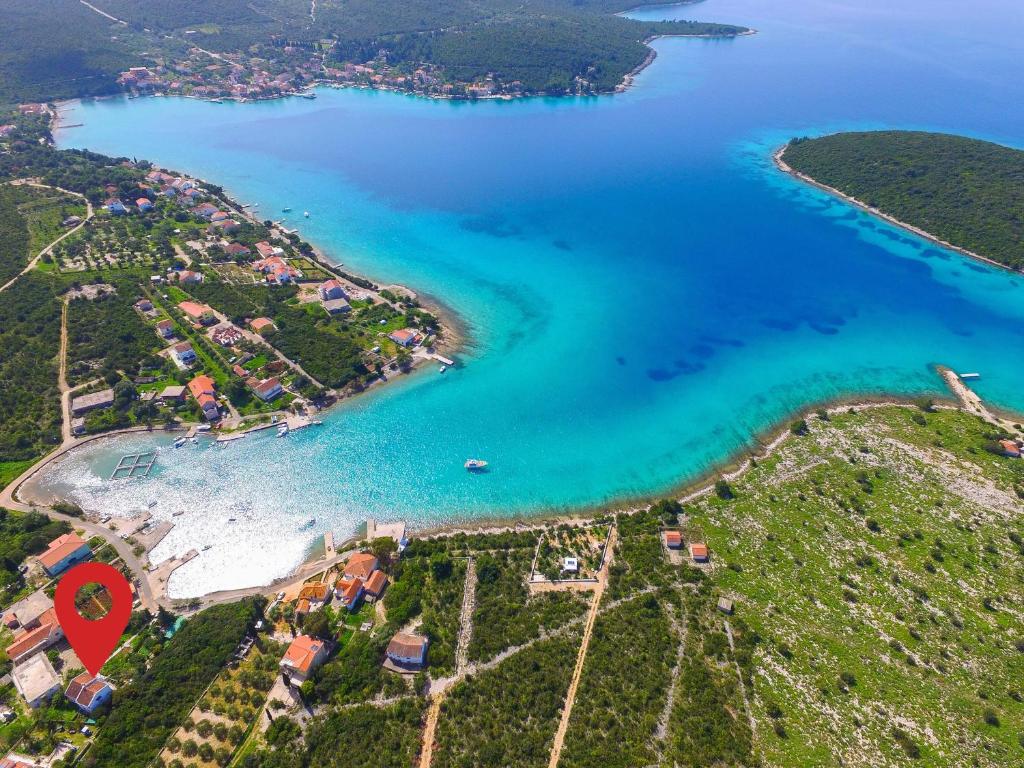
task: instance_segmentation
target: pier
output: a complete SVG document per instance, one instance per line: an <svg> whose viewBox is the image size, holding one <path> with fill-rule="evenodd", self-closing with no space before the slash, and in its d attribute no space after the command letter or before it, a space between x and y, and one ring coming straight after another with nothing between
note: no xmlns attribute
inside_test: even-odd
<svg viewBox="0 0 1024 768"><path fill-rule="evenodd" d="M111 480L132 478L135 477L145 477L149 475L156 461L156 452L145 452L147 453L131 454L122 456L110 477Z"/></svg>

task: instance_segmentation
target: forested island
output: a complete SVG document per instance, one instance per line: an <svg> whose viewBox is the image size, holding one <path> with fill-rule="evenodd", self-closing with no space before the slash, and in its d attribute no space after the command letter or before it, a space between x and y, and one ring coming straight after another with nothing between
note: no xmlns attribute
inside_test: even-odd
<svg viewBox="0 0 1024 768"><path fill-rule="evenodd" d="M1024 151L962 136L912 131L845 132L818 138L794 138L777 157L782 164L812 181L836 191L901 223L964 251L1015 270L1024 270Z"/></svg>
<svg viewBox="0 0 1024 768"><path fill-rule="evenodd" d="M312 3L289 0L165 0L156 4L131 0L98 0L87 5L76 0L35 0L31 3L0 0L0 14L5 32L0 38L0 104L105 95L126 90L135 93L172 93L207 98L255 99L299 92L317 83L385 88L448 98L610 92L653 56L646 42L660 35L730 37L750 32L741 26L690 21L643 22L616 15L634 5L630 0L454 0L440 4L431 0L321 0Z"/></svg>

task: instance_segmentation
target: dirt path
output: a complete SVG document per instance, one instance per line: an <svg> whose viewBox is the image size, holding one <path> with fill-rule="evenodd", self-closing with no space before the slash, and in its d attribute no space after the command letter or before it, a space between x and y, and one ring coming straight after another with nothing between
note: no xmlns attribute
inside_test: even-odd
<svg viewBox="0 0 1024 768"><path fill-rule="evenodd" d="M663 742L668 736L668 725L678 683L679 671L684 658L688 633L686 627L679 621L671 604L666 604L671 626L676 633L679 639L676 662L672 675L664 706L655 731L655 742Z"/></svg>
<svg viewBox="0 0 1024 768"><path fill-rule="evenodd" d="M473 628L472 616L475 606L475 590L476 582L475 561L474 557L469 557L466 572L463 599L460 618L460 632L456 652L456 674L464 673L468 660L468 646L472 636Z"/></svg>
<svg viewBox="0 0 1024 768"><path fill-rule="evenodd" d="M38 253L21 272L0 287L0 292L5 291L16 282L19 278L35 268L39 261L45 256L51 253L53 248L62 241L82 228L94 216L94 210L90 201L81 194L60 188L25 180L10 182L14 185L34 186L38 188L55 190L59 192L81 198L86 202L87 212L82 222L62 234Z"/></svg>
<svg viewBox="0 0 1024 768"><path fill-rule="evenodd" d="M475 560L471 555L467 560L462 606L460 616L460 629L456 652L456 672L451 680L451 684L465 676L468 663L468 645L472 636L473 623L472 616L475 605L475 587L476 583ZM440 688L432 697L425 723L422 737L419 768L430 768L437 725L442 703L451 685Z"/></svg>
<svg viewBox="0 0 1024 768"><path fill-rule="evenodd" d="M69 300L65 297L62 302L59 354L59 366L58 385L62 406L62 443L67 444L73 440L71 429L70 396L70 390L68 386L66 373L67 369L67 352L68 342L67 321Z"/></svg>
<svg viewBox="0 0 1024 768"><path fill-rule="evenodd" d="M440 714L441 705L444 698L443 692L434 696L428 709L422 740L419 768L429 768L431 764L436 729Z"/></svg>
<svg viewBox="0 0 1024 768"><path fill-rule="evenodd" d="M600 603L606 586L610 564L614 557L614 549L617 537L617 528L613 527L609 538L606 558L598 577L598 582L594 591L591 607L587 617L584 632L572 678L566 696L565 703L560 722L555 735L549 762L549 768L557 768L576 696L577 691L594 625L599 612Z"/></svg>
<svg viewBox="0 0 1024 768"><path fill-rule="evenodd" d="M742 672L734 657L733 666L736 672L743 701L745 707L752 736L756 739L756 726L746 687L743 679ZM728 641L730 650L734 656L735 652L734 638L731 626L728 620L724 620L724 627Z"/></svg>

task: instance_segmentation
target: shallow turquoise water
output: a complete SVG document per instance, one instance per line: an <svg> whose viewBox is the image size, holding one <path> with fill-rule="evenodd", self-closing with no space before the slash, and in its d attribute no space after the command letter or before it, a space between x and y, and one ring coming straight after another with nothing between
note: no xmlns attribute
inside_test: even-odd
<svg viewBox="0 0 1024 768"><path fill-rule="evenodd" d="M216 181L274 218L284 205L313 214L299 225L304 235L352 269L434 295L463 315L473 338L458 367L442 376L427 371L332 411L325 425L278 440L268 434L228 446L162 450L157 475L144 481L105 481L119 454L152 445L152 438L131 437L95 444L70 457L42 480L44 488L114 512L153 507L160 518L185 509L154 559L212 542L214 547L172 577L172 592L181 596L267 581L294 566L313 539L329 528L346 535L366 516L407 519L413 525L571 509L663 492L751 444L754 435L805 405L843 395L941 392L933 363L983 372L979 392L997 405L1024 410L1018 363L1024 350L1022 278L973 263L869 217L775 171L770 151L789 137L854 127L908 127L955 131L1020 145L1024 140L1022 20L1006 0L972 5L916 0L880 10L869 0L838 4L799 0L774 7L748 0L714 0L699 7L648 9L642 15L691 17L753 25L759 34L731 41L665 39L654 44L660 56L628 93L611 97L455 104L367 91L320 90L318 99L237 105L162 98L82 104L69 115L61 144L145 158ZM469 477L461 464L470 455L489 459L493 472ZM297 526L315 514L317 529L300 533Z"/></svg>

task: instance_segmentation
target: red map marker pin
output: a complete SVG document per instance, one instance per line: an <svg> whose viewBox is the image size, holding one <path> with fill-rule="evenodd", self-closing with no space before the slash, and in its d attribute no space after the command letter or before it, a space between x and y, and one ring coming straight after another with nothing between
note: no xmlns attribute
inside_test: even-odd
<svg viewBox="0 0 1024 768"><path fill-rule="evenodd" d="M96 676L116 646L130 618L133 601L130 585L123 575L112 566L97 562L79 564L65 573L58 583L54 597L54 605L59 623L73 649L91 675ZM97 583L107 588L113 604L105 617L94 621L83 618L76 609L75 598L80 588L89 583Z"/></svg>

